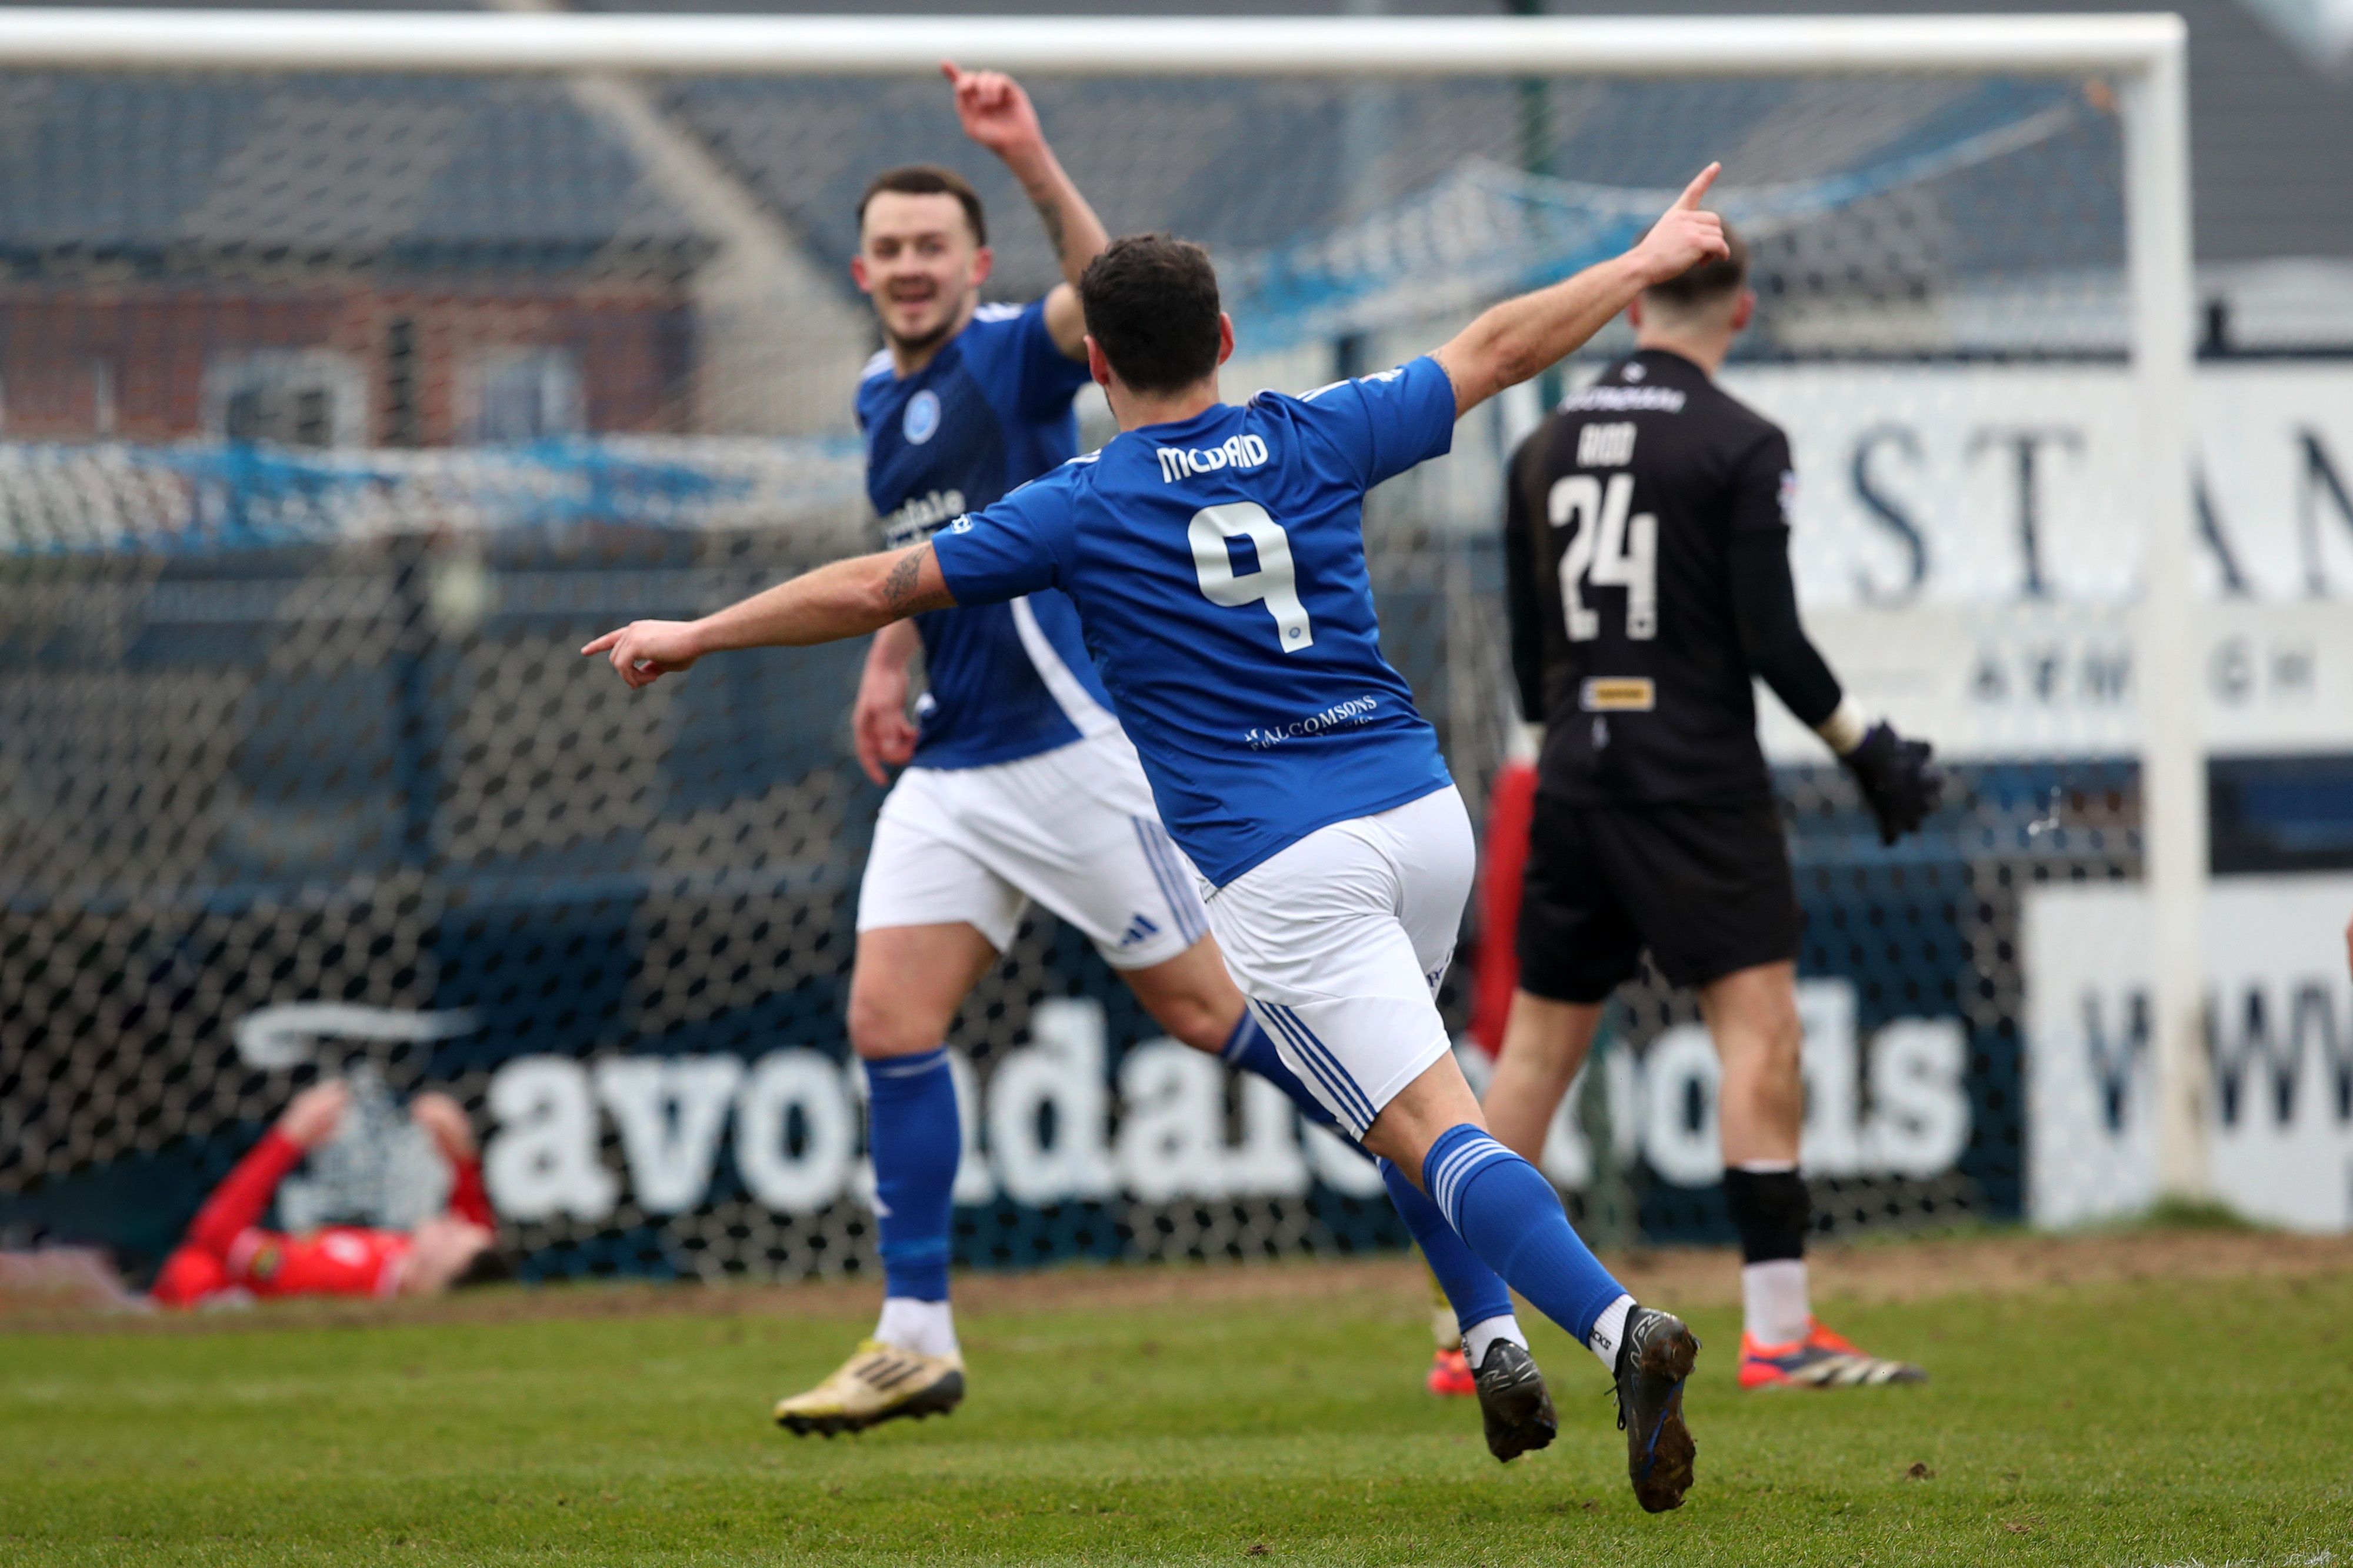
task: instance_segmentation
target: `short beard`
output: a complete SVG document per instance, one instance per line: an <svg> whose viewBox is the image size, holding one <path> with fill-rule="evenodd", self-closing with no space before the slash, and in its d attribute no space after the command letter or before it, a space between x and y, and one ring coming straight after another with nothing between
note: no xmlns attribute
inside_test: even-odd
<svg viewBox="0 0 2353 1568"><path fill-rule="evenodd" d="M892 331L886 323L882 327L882 334L887 343L895 351L904 353L919 353L936 349L954 332L956 324L955 314L952 312L940 325L929 332L914 337L902 336Z"/></svg>

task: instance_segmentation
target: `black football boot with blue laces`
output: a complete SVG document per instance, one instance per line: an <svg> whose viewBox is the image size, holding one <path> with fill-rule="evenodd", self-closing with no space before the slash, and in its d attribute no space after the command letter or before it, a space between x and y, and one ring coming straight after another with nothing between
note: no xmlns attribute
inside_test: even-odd
<svg viewBox="0 0 2353 1568"><path fill-rule="evenodd" d="M1699 1349L1699 1342L1683 1321L1671 1314L1637 1306L1630 1309L1615 1370L1620 1427L1628 1434L1629 1476L1638 1500L1646 1511L1660 1512L1678 1508L1693 1482L1695 1445L1683 1417L1683 1389Z"/></svg>

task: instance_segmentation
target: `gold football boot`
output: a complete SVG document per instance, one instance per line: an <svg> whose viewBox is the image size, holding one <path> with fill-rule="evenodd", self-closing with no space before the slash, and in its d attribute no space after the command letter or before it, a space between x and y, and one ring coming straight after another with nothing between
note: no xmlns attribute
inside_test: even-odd
<svg viewBox="0 0 2353 1568"><path fill-rule="evenodd" d="M813 1389L778 1402L773 1411L776 1423L796 1435L855 1433L895 1417L919 1418L952 1411L965 1396L964 1367L960 1356L930 1356L867 1339L843 1365Z"/></svg>

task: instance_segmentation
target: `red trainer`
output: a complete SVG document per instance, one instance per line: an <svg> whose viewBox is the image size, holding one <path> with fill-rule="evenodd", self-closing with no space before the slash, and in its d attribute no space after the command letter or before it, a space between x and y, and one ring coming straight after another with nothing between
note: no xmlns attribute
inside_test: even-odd
<svg viewBox="0 0 2353 1568"><path fill-rule="evenodd" d="M1806 1339L1783 1345L1763 1345L1745 1332L1742 1340L1738 1381L1743 1389L1778 1387L1854 1387L1926 1382L1926 1372L1913 1364L1869 1355L1845 1339L1811 1321Z"/></svg>
<svg viewBox="0 0 2353 1568"><path fill-rule="evenodd" d="M1475 1376L1468 1364L1464 1351L1459 1347L1437 1350L1426 1381L1426 1386L1431 1394L1445 1397L1475 1396L1478 1391Z"/></svg>

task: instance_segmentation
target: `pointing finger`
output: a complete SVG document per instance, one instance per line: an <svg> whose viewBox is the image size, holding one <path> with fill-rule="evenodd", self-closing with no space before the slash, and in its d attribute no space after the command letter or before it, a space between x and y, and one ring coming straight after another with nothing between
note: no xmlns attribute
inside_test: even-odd
<svg viewBox="0 0 2353 1568"><path fill-rule="evenodd" d="M960 67L951 60L942 60L940 68L942 75L952 83L960 84L964 74Z"/></svg>
<svg viewBox="0 0 2353 1568"><path fill-rule="evenodd" d="M604 635L586 645L580 650L583 657L607 650L615 645L624 633L617 629Z"/></svg>
<svg viewBox="0 0 2353 1568"><path fill-rule="evenodd" d="M1720 163L1711 163L1694 179L1675 203L1673 210L1694 210L1722 170Z"/></svg>

